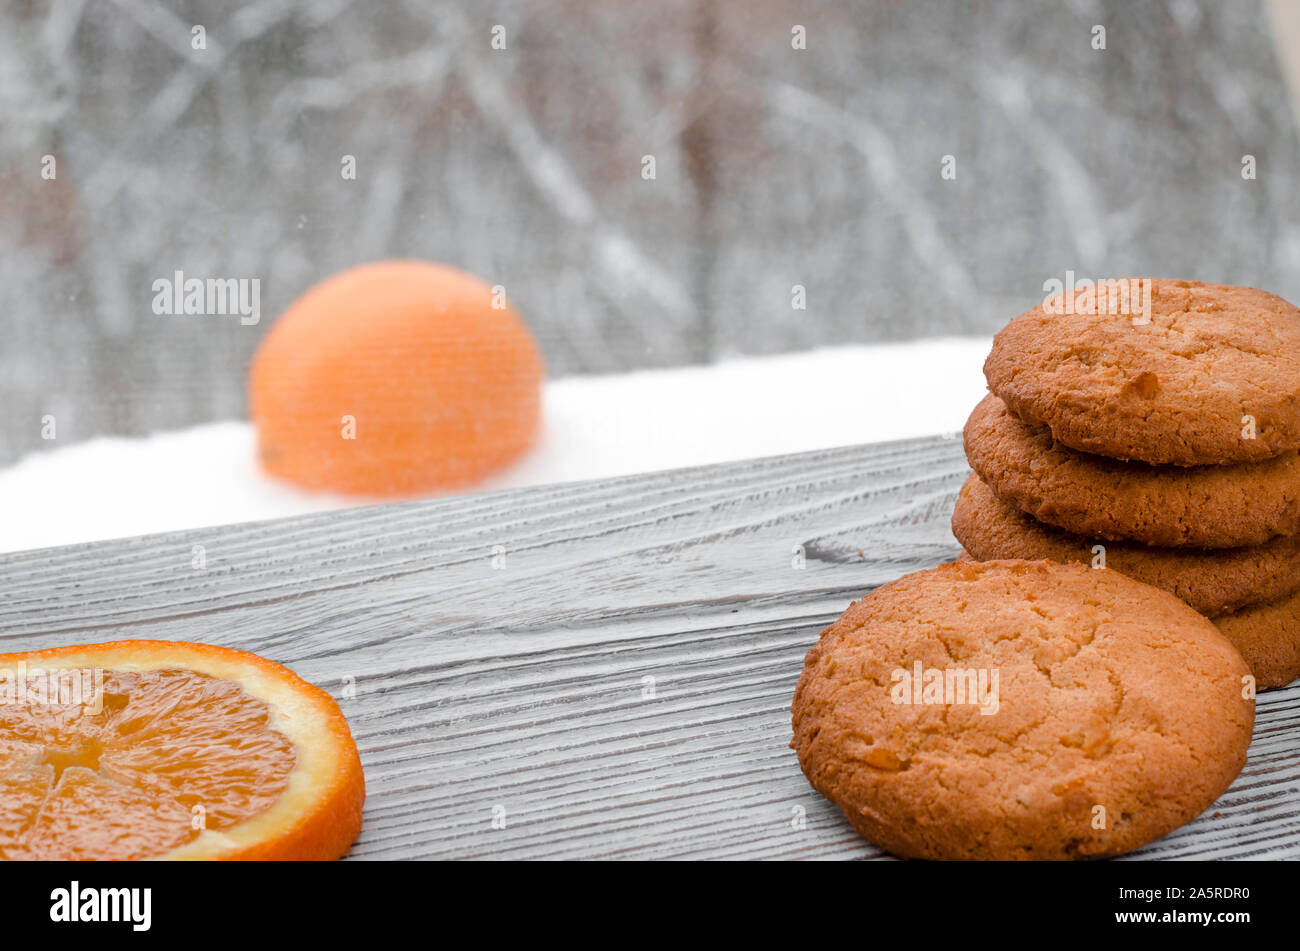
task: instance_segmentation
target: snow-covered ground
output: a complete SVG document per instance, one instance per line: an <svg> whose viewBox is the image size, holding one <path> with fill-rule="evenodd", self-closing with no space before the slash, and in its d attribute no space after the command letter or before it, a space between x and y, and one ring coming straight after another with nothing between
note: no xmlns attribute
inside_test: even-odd
<svg viewBox="0 0 1300 951"><path fill-rule="evenodd" d="M545 386L543 436L534 450L509 470L475 488L479 491L610 476L959 430L986 388L980 367L989 349L988 339L939 339L906 344L838 348L772 357L735 359L709 366L560 379ZM0 552L209 525L270 518L373 503L373 499L307 493L262 475L254 460L255 433L247 422L227 421L135 439L102 438L35 454L0 472Z"/></svg>

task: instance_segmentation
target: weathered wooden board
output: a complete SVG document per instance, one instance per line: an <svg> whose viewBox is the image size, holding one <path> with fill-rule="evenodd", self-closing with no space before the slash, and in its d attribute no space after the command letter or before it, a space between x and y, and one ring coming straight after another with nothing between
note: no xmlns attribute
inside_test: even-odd
<svg viewBox="0 0 1300 951"><path fill-rule="evenodd" d="M406 504L0 556L0 651L121 638L188 638L248 649L282 661L340 697L362 750L369 787L365 829L352 854L359 858L804 858L877 856L804 781L791 750L788 706L806 649L849 601L885 580L956 556L948 524L953 498L967 471L958 439L933 438L440 501ZM1264 694L1250 764L1213 811L1139 854L1151 857L1300 857L1300 688ZM195 568L195 546L201 546L206 567Z"/></svg>

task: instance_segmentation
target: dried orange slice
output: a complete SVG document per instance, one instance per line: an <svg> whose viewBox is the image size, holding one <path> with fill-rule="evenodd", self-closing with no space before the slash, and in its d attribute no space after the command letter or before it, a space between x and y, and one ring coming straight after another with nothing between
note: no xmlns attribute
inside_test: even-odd
<svg viewBox="0 0 1300 951"><path fill-rule="evenodd" d="M345 718L333 698L280 665L248 652L185 642L127 641L0 655L0 859L333 859L345 854L359 832L365 791L360 759Z"/></svg>

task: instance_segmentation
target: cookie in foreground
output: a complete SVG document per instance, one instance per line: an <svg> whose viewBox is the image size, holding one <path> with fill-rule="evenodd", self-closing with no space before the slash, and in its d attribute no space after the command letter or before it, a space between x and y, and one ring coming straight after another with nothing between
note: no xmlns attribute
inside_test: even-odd
<svg viewBox="0 0 1300 951"><path fill-rule="evenodd" d="M359 834L365 790L360 758L345 718L333 698L277 663L242 651L185 642L125 641L0 655L0 859L339 859Z"/></svg>
<svg viewBox="0 0 1300 951"><path fill-rule="evenodd" d="M942 859L1071 859L1117 855L1149 843L1198 816L1225 791L1244 765L1254 719L1254 682L1240 654L1212 623L1172 595L1115 573L1041 560L948 564L899 578L851 605L808 653L792 705L793 746L809 783L839 807L856 830L871 842L900 857Z"/></svg>

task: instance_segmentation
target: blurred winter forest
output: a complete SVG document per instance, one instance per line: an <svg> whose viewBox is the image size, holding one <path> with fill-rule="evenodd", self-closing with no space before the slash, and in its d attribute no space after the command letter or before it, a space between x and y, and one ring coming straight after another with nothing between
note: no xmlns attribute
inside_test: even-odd
<svg viewBox="0 0 1300 951"><path fill-rule="evenodd" d="M552 375L616 371L838 344L989 332L1036 300L1050 277L1153 274L1257 285L1300 301L1300 165L1286 60L1276 45L1277 0L1002 2L970 0L758 0L366 2L359 0L7 0L0 20L0 463L41 446L41 417L57 416L60 442L104 433L139 434L244 414L244 376L251 353L279 310L310 283L351 264L395 255L451 262L504 287L536 332ZM155 316L152 282L180 270L188 276L261 279L261 324ZM793 286L806 288L806 310L794 307ZM355 179L340 172L354 155Z"/></svg>

